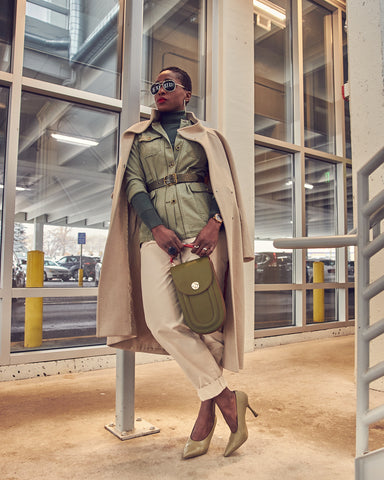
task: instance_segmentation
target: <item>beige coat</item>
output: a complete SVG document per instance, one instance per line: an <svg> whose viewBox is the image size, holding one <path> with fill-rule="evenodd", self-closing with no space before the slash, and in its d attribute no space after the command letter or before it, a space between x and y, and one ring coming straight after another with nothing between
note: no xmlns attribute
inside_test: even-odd
<svg viewBox="0 0 384 480"><path fill-rule="evenodd" d="M102 270L99 286L97 316L97 336L108 336L108 345L119 348L150 353L167 354L154 338L146 325L143 310L140 279L139 219L129 204L123 184L124 174L134 136L145 131L157 115L157 111L153 111L151 119L134 125L124 132L121 143L121 157L115 180L109 232L104 253ZM192 121L193 125L179 129L178 133L185 139L200 143L207 153L212 189L224 221L228 247L229 271L227 289L225 293L227 316L224 331L224 343L223 366L229 370L236 371L243 366L244 338L244 298L243 261L250 261L254 259L253 242L247 228L233 159L228 144L219 132L203 126L192 114L188 113L188 118Z"/></svg>

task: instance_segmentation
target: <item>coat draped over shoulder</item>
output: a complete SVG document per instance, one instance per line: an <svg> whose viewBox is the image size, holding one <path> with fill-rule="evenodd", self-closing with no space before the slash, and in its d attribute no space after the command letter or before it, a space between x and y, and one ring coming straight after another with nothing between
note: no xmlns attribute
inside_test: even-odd
<svg viewBox="0 0 384 480"><path fill-rule="evenodd" d="M153 110L151 118L147 121L137 123L124 132L121 141L121 156L116 175L113 196L109 231L104 253L102 270L99 284L97 314L97 336L107 336L107 343L112 347L142 352L163 354L167 353L154 338L146 325L141 294L139 228L140 220L128 202L124 186L124 174L130 151L135 135L144 132L155 118L157 112ZM187 140L200 143L207 155L211 185L224 222L228 248L229 272L225 296L227 315L224 330L224 344L223 365L225 369L236 371L243 366L244 340L244 285L243 262L255 259L252 238L248 230L233 158L226 140L219 132L204 126L189 112L187 117L193 122L191 126L180 128L177 133Z"/></svg>

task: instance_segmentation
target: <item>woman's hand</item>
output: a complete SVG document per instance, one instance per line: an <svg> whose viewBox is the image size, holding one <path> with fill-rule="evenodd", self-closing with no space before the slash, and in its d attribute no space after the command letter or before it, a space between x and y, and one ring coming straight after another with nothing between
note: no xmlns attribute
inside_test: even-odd
<svg viewBox="0 0 384 480"><path fill-rule="evenodd" d="M217 222L211 218L206 225L200 232L197 236L193 243L194 247L191 252L200 256L200 257L212 254L216 246L218 241L221 224Z"/></svg>
<svg viewBox="0 0 384 480"><path fill-rule="evenodd" d="M154 227L151 231L155 240L161 249L162 248L169 256L170 255L169 251L170 247L174 249L171 256L175 256L179 254L183 247L183 244L177 236L174 231L167 228L163 225L159 225Z"/></svg>

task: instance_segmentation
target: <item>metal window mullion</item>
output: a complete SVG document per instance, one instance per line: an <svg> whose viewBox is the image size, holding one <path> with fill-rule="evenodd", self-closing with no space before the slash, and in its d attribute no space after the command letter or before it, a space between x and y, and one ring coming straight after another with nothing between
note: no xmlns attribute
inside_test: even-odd
<svg viewBox="0 0 384 480"><path fill-rule="evenodd" d="M304 189L305 177L305 160L304 151L294 154L294 176L295 176L293 196L294 196L294 237L302 237L305 232L305 193ZM306 293L305 289L299 289L294 292L295 325L301 327L306 324ZM294 259L295 271L295 283L305 284L306 276L305 272L306 266L306 249L294 249L292 255Z"/></svg>
<svg viewBox="0 0 384 480"><path fill-rule="evenodd" d="M329 11L329 14L324 17L324 29L325 39L324 43L325 49L325 61L326 83L326 93L328 102L328 111L327 120L329 136L329 142L334 148L334 152L336 152L336 147L335 110L335 92L334 55L334 48L333 25L333 17Z"/></svg>
<svg viewBox="0 0 384 480"><path fill-rule="evenodd" d="M343 156L345 155L345 130L344 107L344 101L342 96L343 74L343 46L342 23L342 13L339 9L334 11L332 15L334 38L333 46L334 66L334 79L335 113L335 151L336 155Z"/></svg>
<svg viewBox="0 0 384 480"><path fill-rule="evenodd" d="M198 37L198 60L199 76L198 74L200 88L198 102L198 113L199 118L206 118L206 98L207 58L207 0L200 0L200 7L201 15L199 24Z"/></svg>
<svg viewBox="0 0 384 480"><path fill-rule="evenodd" d="M124 12L124 24L125 26L123 40L123 47L122 51L123 55L122 70L122 110L120 118L120 135L130 126L140 120L140 96L139 96L141 81L141 69L142 55L143 17L143 2L138 2L134 0L126 0Z"/></svg>
<svg viewBox="0 0 384 480"><path fill-rule="evenodd" d="M208 125L214 128L220 128L220 118L222 118L222 102L218 100L222 97L222 85L220 72L222 67L220 51L222 44L222 6L220 0L211 0L208 2L207 15L207 80L206 91L207 95L206 102L206 120Z"/></svg>
<svg viewBox="0 0 384 480"><path fill-rule="evenodd" d="M295 177L294 186L294 227L295 225L294 237L302 236L305 231L305 195L304 191L305 175L305 163L303 147L305 143L304 138L304 95L303 72L303 46L302 23L302 0L292 1L292 47L293 103L293 143L298 146L300 150L294 155L294 173ZM301 327L306 325L306 291L301 289L294 292L295 325ZM295 282L305 282L305 250L294 250L293 254L295 269Z"/></svg>
<svg viewBox="0 0 384 480"><path fill-rule="evenodd" d="M50 349L44 350L28 351L13 353L12 354L8 363L10 365L14 365L34 363L67 360L74 360L78 358L88 358L98 356L111 355L115 355L116 350L105 345L95 345L93 346L77 347L76 349L72 347L48 350Z"/></svg>
<svg viewBox="0 0 384 480"><path fill-rule="evenodd" d="M336 215L336 235L344 235L346 232L346 224L347 220L346 209L346 165L343 163L335 165L336 173L335 185L336 207L335 211ZM337 274L336 281L344 284L347 280L347 247L342 247L340 248L336 248L336 270ZM337 307L337 317L338 321L346 321L348 317L348 297L346 289L336 289Z"/></svg>
<svg viewBox="0 0 384 480"><path fill-rule="evenodd" d="M16 3L15 30L12 52L12 65L13 79L10 89L10 97L7 130L7 145L5 161L2 230L1 253L1 282L4 294L1 307L0 356L0 364L9 363L10 355L10 345L12 310L12 274L14 229L15 203L18 151L21 98L25 20L26 0L22 0Z"/></svg>
<svg viewBox="0 0 384 480"><path fill-rule="evenodd" d="M303 69L303 46L302 23L302 0L292 1L292 47L293 91L293 143L296 145L304 146L304 98Z"/></svg>
<svg viewBox="0 0 384 480"><path fill-rule="evenodd" d="M26 77L22 77L22 85L23 91L34 93L55 98L55 99L77 103L80 103L91 107L102 108L107 111L120 112L122 107L122 100L97 94L61 85L48 83L44 81Z"/></svg>

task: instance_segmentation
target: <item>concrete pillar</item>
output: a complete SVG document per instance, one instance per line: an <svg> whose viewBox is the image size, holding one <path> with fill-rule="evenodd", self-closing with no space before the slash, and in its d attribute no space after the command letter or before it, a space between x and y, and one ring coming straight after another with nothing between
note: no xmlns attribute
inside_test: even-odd
<svg viewBox="0 0 384 480"><path fill-rule="evenodd" d="M226 0L220 3L219 38L220 52L218 66L219 73L218 78L219 99L218 112L218 128L225 136L229 143L237 165L237 171L242 190L242 197L247 209L247 215L250 231L253 235L254 229L254 104L253 100L254 68L253 39L253 0ZM251 261L245 265L246 298L245 303L246 310L245 321L245 351L251 351L254 347L254 265Z"/></svg>
<svg viewBox="0 0 384 480"><path fill-rule="evenodd" d="M384 118L384 104L383 75L384 63L383 59L384 51L384 0L354 0L347 2L348 46L350 93L351 130L352 146L354 197L354 210L356 219L356 172L383 146ZM371 365L384 360L384 338L379 338L371 344ZM378 299L371 303L371 323L381 319L384 306L384 297L380 294ZM384 167L374 175L370 183L371 197L383 189ZM382 273L384 261L384 255L377 255L371 265L371 281L379 277ZM384 391L384 380L379 380L370 385Z"/></svg>
<svg viewBox="0 0 384 480"><path fill-rule="evenodd" d="M43 251L44 230L44 222L40 219L39 218L34 220L34 226L33 249Z"/></svg>

